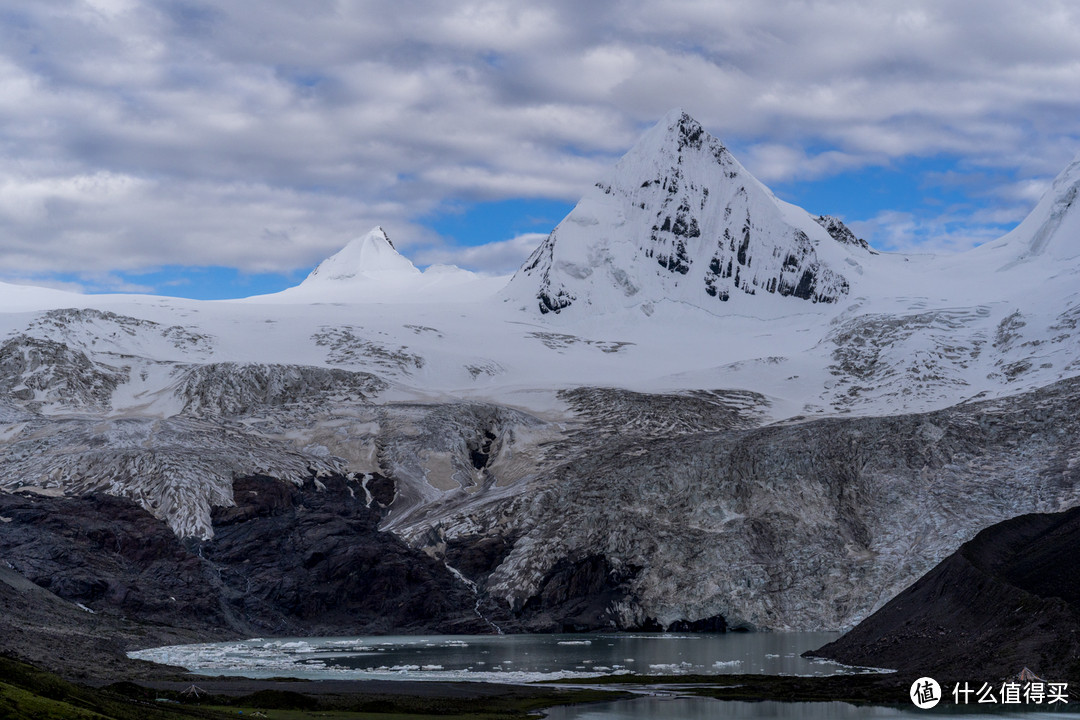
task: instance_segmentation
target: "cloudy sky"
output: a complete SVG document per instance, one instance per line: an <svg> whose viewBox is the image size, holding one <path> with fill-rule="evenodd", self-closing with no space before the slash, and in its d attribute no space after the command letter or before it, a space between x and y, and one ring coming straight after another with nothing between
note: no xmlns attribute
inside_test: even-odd
<svg viewBox="0 0 1080 720"><path fill-rule="evenodd" d="M426 2L415 0L228 0L5 0L0 7L0 279L97 291L136 290L196 297L227 297L276 290L294 283L351 238L379 223L418 265L447 261L487 272L512 270L606 168L671 107L685 108L779 195L816 213L839 214L879 249L959 250L1001 234L1027 213L1051 178L1080 151L1080 3L1039 0L860 2L677 0Z"/></svg>

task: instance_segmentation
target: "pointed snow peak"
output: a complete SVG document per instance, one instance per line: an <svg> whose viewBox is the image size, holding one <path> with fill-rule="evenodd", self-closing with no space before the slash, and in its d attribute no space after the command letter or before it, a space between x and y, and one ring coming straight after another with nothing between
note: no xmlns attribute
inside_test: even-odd
<svg viewBox="0 0 1080 720"><path fill-rule="evenodd" d="M676 150L680 150L688 146L700 148L703 137L715 141L694 118L680 108L676 108L670 111L659 125L665 126L665 134L676 142Z"/></svg>
<svg viewBox="0 0 1080 720"><path fill-rule="evenodd" d="M642 136L642 140L655 133L675 141L680 144L684 144L688 141L696 140L704 131L699 123L681 108L675 108L667 112L664 117Z"/></svg>
<svg viewBox="0 0 1080 720"><path fill-rule="evenodd" d="M559 313L572 306L591 306L593 312L615 310L669 300L720 311L728 300L761 294L832 304L848 293L848 282L838 271L848 252L804 211L780 201L739 163L721 143L685 112L674 109L643 135L536 250L511 281L504 296L528 301L530 294L542 314Z"/></svg>
<svg viewBox="0 0 1080 720"><path fill-rule="evenodd" d="M644 170L651 165L663 170L676 168L699 154L709 163L726 163L734 161L721 142L705 131L701 124L681 109L677 108L670 111L641 137L631 150L621 159L614 169L615 175L625 175L627 171Z"/></svg>
<svg viewBox="0 0 1080 720"><path fill-rule="evenodd" d="M691 143L706 132L697 121L681 108L675 108L670 110L651 128L643 134L641 140L644 140L654 134L673 139L678 143L680 138L689 138Z"/></svg>
<svg viewBox="0 0 1080 720"><path fill-rule="evenodd" d="M304 282L346 281L391 275L417 275L421 272L406 258L397 251L381 226L377 226L366 234L351 241L341 250L320 263Z"/></svg>

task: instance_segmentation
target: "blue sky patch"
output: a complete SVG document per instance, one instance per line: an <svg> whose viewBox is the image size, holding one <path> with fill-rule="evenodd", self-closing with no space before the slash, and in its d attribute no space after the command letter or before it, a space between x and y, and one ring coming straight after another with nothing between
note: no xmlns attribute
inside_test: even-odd
<svg viewBox="0 0 1080 720"><path fill-rule="evenodd" d="M462 203L447 207L440 213L425 218L420 221L456 246L474 246L507 240L526 233L549 233L574 207L575 203L556 200L523 198L471 204Z"/></svg>

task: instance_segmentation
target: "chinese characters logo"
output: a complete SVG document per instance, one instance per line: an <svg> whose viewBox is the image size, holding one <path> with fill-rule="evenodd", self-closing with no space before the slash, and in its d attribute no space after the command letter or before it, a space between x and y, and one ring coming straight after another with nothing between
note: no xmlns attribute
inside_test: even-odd
<svg viewBox="0 0 1080 720"><path fill-rule="evenodd" d="M920 709L929 709L935 707L940 701L942 696L940 686L933 678L927 677L921 677L912 684L910 691L910 696L913 703Z"/></svg>

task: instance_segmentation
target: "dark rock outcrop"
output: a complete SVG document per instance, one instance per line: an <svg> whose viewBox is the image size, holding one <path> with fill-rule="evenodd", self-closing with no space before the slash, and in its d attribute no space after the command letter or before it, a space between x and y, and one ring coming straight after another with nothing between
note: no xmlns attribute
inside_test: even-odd
<svg viewBox="0 0 1080 720"><path fill-rule="evenodd" d="M135 678L153 674L160 677L165 670L159 665L128 659L124 653L130 648L178 644L226 638L222 632L184 630L152 623L141 623L109 614L88 612L31 582L0 560L0 656L20 658L73 679L114 682L121 677ZM0 679L10 680L0 672Z"/></svg>
<svg viewBox="0 0 1080 720"><path fill-rule="evenodd" d="M1062 513L1022 515L987 528L840 639L813 652L817 656L852 664L887 667L915 676L930 675L939 680L992 682L1018 674L1025 666L1048 681L1080 681L1080 507Z"/></svg>
<svg viewBox="0 0 1080 720"><path fill-rule="evenodd" d="M815 221L825 229L833 239L842 244L850 245L860 247L874 254L878 252L873 250L869 246L866 240L859 238L838 218L834 216L823 215L815 218Z"/></svg>
<svg viewBox="0 0 1080 720"><path fill-rule="evenodd" d="M394 535L378 531L379 514L365 506L363 487L338 475L311 480L301 489L267 477L242 478L233 485L237 508L214 510L215 539L201 546L202 557L219 569L230 609L246 622L256 622L278 635L300 631L309 634L390 632L403 630L428 631L489 632L491 627L475 616L473 593L438 561L410 548ZM232 516L238 511L250 516L237 521Z"/></svg>
<svg viewBox="0 0 1080 720"><path fill-rule="evenodd" d="M128 500L99 494L67 499L0 494L0 555L11 570L59 597L97 612L219 634L289 634L415 632L490 632L490 625L476 617L474 593L437 561L409 547L394 535L378 531L379 507L367 508L361 482L340 476L309 478L302 488L270 477L237 478L233 487L237 506L214 509L215 538L211 541L179 540L167 525Z"/></svg>
<svg viewBox="0 0 1080 720"><path fill-rule="evenodd" d="M538 593L527 600L518 615L526 629L541 632L585 632L597 630L629 629L621 627L612 608L625 594L625 581L635 573L633 568L616 569L611 566L607 558L601 555L592 555L576 560L565 558L554 566L547 574Z"/></svg>

